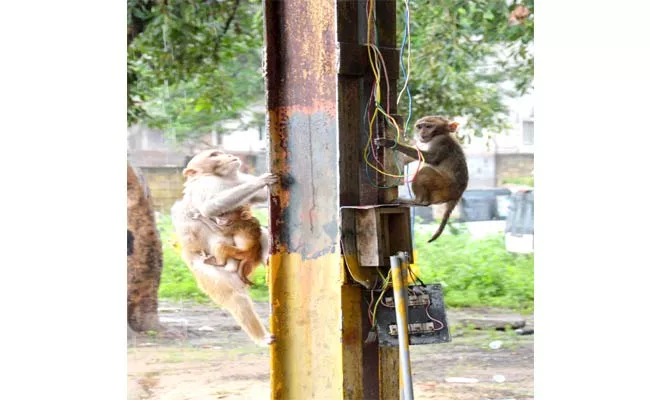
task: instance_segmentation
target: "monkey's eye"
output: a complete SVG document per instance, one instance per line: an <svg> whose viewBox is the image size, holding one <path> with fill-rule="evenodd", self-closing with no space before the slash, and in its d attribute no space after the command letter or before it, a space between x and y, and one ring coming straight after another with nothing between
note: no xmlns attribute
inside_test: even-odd
<svg viewBox="0 0 650 400"><path fill-rule="evenodd" d="M417 124L416 127L418 129L422 129L422 124Z"/></svg>
<svg viewBox="0 0 650 400"><path fill-rule="evenodd" d="M429 124L428 124L424 127L428 128L426 129L430 129L434 126Z"/></svg>
<svg viewBox="0 0 650 400"><path fill-rule="evenodd" d="M215 157L221 154L220 152L212 152L214 153L210 154L210 157Z"/></svg>

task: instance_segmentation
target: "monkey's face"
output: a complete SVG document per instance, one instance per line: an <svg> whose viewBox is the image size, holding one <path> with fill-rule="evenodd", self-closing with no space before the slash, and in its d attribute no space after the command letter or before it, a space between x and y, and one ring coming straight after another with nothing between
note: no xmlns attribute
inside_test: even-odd
<svg viewBox="0 0 650 400"><path fill-rule="evenodd" d="M198 173L201 174L211 174L219 176L228 176L238 171L241 166L241 162L239 158L233 155L216 150L207 150L198 154L192 158L184 171L184 175L188 176L192 176Z"/></svg>
<svg viewBox="0 0 650 400"><path fill-rule="evenodd" d="M231 175L237 171L238 171L241 166L241 160L237 157L230 154L222 153L220 154L211 156L210 160L212 169L216 175L225 176Z"/></svg>
<svg viewBox="0 0 650 400"><path fill-rule="evenodd" d="M427 116L429 117L424 117L416 121L415 125L416 131L416 139L423 143L426 143L432 140L434 136L448 134L455 131L458 123L454 122L450 123L445 119L440 117L435 117Z"/></svg>

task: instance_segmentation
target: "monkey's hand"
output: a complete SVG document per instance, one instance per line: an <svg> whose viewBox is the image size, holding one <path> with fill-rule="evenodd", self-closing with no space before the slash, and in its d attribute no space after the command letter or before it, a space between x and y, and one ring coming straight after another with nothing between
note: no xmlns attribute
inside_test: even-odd
<svg viewBox="0 0 650 400"><path fill-rule="evenodd" d="M249 176L237 186L212 194L201 204L195 206L202 215L214 217L221 215L243 205L266 200L267 196L265 187L273 184L279 181L279 175L270 173L266 173L258 177Z"/></svg>
<svg viewBox="0 0 650 400"><path fill-rule="evenodd" d="M395 140L386 138L376 138L374 141L375 146L380 147L394 147L396 144Z"/></svg>
<svg viewBox="0 0 650 400"><path fill-rule="evenodd" d="M280 178L278 174L272 173L266 173L261 175L258 178L260 182L261 182L265 185L270 185L274 184L278 182Z"/></svg>

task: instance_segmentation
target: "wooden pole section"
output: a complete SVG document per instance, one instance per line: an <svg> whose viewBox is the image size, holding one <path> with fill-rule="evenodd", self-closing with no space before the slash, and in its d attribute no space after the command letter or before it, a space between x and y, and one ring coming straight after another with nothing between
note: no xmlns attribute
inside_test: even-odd
<svg viewBox="0 0 650 400"><path fill-rule="evenodd" d="M359 206L385 203L397 197L397 188L377 190L377 185L384 186L385 182L374 170L365 166L362 153L367 140L368 131L366 110L374 78L368 58L367 40L368 20L366 1L337 1L337 17L339 64L338 94L339 108L340 193L341 206ZM399 361L397 348L379 347L377 341L364 343L370 329L370 323L367 317L368 306L363 299L358 285L353 285L350 278L342 288L346 301L343 308L344 354L344 385L348 390L346 399L370 399L393 400L399 398ZM386 63L389 81L382 80L382 92L386 93L386 84L390 85L390 93L397 93L397 80L399 73L399 51L396 47L396 2L392 0L380 0L375 2L376 27L371 23L371 40L380 50ZM355 224L354 216L349 214L340 221L342 231L353 231ZM389 103L386 95L382 99L382 106L394 114L396 109L396 95L392 95ZM362 367L358 369L345 367L346 363L352 366L355 360L360 360ZM390 164L389 157L385 157L383 165ZM386 133L380 127L378 134L382 136Z"/></svg>
<svg viewBox="0 0 650 400"><path fill-rule="evenodd" d="M363 300L361 287L353 282L346 273L340 246L340 231L354 221L339 220L339 207L383 203L386 196L395 196L396 190L379 191L369 183L363 165L362 150L367 137L363 127L363 110L370 94L371 74L365 45L365 1L303 0L265 0L265 50L268 120L270 143L270 170L282 175L282 183L272 188L270 226L272 243L269 264L269 284L272 312L270 327L277 340L271 347L271 399L370 399L393 400L399 397L398 348L378 348L377 343L363 344L369 329L367 306ZM392 93L396 93L397 59L395 52L395 1L377 1L378 44L386 60ZM391 112L395 109L392 96Z"/></svg>

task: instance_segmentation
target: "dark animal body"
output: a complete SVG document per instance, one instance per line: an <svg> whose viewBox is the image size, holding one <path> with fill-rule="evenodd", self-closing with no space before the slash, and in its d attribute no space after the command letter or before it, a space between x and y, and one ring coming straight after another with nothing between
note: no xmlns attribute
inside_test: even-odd
<svg viewBox="0 0 650 400"><path fill-rule="evenodd" d="M158 291L162 269L162 246L156 224L148 189L143 176L127 163L127 290L127 314L129 326L135 331L159 330L158 312Z"/></svg>
<svg viewBox="0 0 650 400"><path fill-rule="evenodd" d="M127 229L127 256L129 256L133 254L134 249L133 245L134 239L132 232Z"/></svg>

